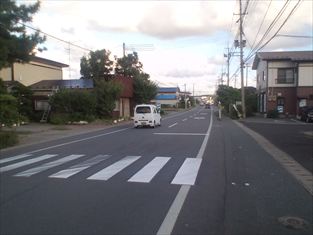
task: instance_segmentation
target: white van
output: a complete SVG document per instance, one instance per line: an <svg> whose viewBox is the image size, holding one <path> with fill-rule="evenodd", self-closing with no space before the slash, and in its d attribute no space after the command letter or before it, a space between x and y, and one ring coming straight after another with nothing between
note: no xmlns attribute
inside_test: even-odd
<svg viewBox="0 0 313 235"><path fill-rule="evenodd" d="M136 128L139 126L149 126L154 128L154 127L158 125L160 126L161 124L161 116L159 111L155 105L147 104L140 104L142 105L137 105L134 110L134 127Z"/></svg>

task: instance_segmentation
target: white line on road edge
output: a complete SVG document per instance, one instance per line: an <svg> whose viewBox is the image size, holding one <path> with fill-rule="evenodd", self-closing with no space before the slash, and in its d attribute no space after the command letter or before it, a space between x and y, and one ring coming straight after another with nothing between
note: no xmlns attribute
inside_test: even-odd
<svg viewBox="0 0 313 235"><path fill-rule="evenodd" d="M299 183L302 184L305 189L312 195L313 195L313 191L312 178L313 177L312 173L307 170L303 167L297 162L289 155L278 148L271 143L265 138L259 134L247 127L237 121L233 121L240 127L256 141L264 150L283 166L290 174L294 176Z"/></svg>
<svg viewBox="0 0 313 235"><path fill-rule="evenodd" d="M179 123L175 123L169 126L167 127L170 128L177 125Z"/></svg>
<svg viewBox="0 0 313 235"><path fill-rule="evenodd" d="M68 142L52 146L36 150L32 151L28 153L25 154L29 154L39 152L50 149L63 146L79 142L96 138L107 135L112 134L123 131L133 128L131 127L127 127L129 128L125 128L118 130L110 132L97 135L81 139Z"/></svg>
<svg viewBox="0 0 313 235"><path fill-rule="evenodd" d="M166 216L159 229L157 233L157 235L171 234L178 217L189 191L191 186L189 185L184 185L182 186L181 186L179 191L174 200ZM198 153L196 157L202 159L211 131L212 127L213 119L212 111L211 110L210 124L205 137Z"/></svg>

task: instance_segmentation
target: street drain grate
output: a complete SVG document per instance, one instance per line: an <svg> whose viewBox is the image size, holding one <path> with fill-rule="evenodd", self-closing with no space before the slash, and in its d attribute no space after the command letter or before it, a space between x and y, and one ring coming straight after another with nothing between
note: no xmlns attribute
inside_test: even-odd
<svg viewBox="0 0 313 235"><path fill-rule="evenodd" d="M309 225L308 222L301 218L297 217L287 216L282 217L278 218L278 221L283 225L288 228L300 230L300 229L304 230L308 228Z"/></svg>

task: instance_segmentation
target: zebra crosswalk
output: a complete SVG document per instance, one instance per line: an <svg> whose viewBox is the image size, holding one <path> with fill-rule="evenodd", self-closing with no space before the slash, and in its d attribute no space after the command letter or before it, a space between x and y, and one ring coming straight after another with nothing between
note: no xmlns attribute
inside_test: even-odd
<svg viewBox="0 0 313 235"><path fill-rule="evenodd" d="M87 156L84 154L73 154L66 156L60 156L57 154L48 154L37 156L30 154L23 154L0 160L0 173L5 174L10 174L6 172L14 171L13 177L30 177L49 170L48 178L57 178L66 179L78 174L88 169L89 169L86 180L108 181L113 177L123 171L126 171L131 165L144 159L143 156L125 156L121 158L113 158L113 156L108 154L102 154L94 156ZM134 172L130 170L127 182L134 183L151 183L151 181L162 173L162 169L164 169L168 163L175 160L171 157L157 156L147 163L145 159L145 165ZM172 179L169 179L169 183L177 185L194 185L201 165L202 159L196 158L184 158L183 163L180 162L177 167L170 167L171 170L175 169L175 172L172 172ZM104 168L95 171L93 167L107 161L105 160L110 160L110 164L106 164ZM19 172L15 173L20 168L24 168ZM73 160L75 164L70 165ZM113 159L119 159L116 161Z"/></svg>

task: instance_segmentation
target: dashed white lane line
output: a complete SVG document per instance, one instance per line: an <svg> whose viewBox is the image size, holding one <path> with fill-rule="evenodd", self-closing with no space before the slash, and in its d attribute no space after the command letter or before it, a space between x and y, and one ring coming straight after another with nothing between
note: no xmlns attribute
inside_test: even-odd
<svg viewBox="0 0 313 235"><path fill-rule="evenodd" d="M28 157L29 156L31 156L31 154L24 154L20 155L4 159L2 159L0 160L0 164L12 161L17 160Z"/></svg>
<svg viewBox="0 0 313 235"><path fill-rule="evenodd" d="M127 156L119 161L107 167L93 175L87 178L87 179L92 180L107 180L109 179L121 171L125 168L130 165L141 157L142 156Z"/></svg>
<svg viewBox="0 0 313 235"><path fill-rule="evenodd" d="M13 176L24 177L29 177L33 175L41 172L47 170L65 163L76 159L81 157L85 155L78 155L74 154L57 160L52 162L46 163L37 167L32 168L22 172L15 175Z"/></svg>
<svg viewBox="0 0 313 235"><path fill-rule="evenodd" d="M128 180L130 182L136 182L145 183L149 183L153 178L163 167L170 159L169 157L156 157L151 161L143 168Z"/></svg>
<svg viewBox="0 0 313 235"><path fill-rule="evenodd" d="M179 123L175 123L173 124L167 127L170 128L171 128L177 125Z"/></svg>
<svg viewBox="0 0 313 235"><path fill-rule="evenodd" d="M31 159L20 162L10 165L3 167L0 168L0 172L4 172L19 168L20 167L28 165L41 161L57 156L56 154L48 154L41 156L34 159Z"/></svg>
<svg viewBox="0 0 313 235"><path fill-rule="evenodd" d="M194 185L194 184L196 180L197 176L202 160L202 158L186 158L183 164L180 168L179 170L172 181L171 184L188 185Z"/></svg>
<svg viewBox="0 0 313 235"><path fill-rule="evenodd" d="M109 155L96 155L98 156L89 159L81 163L75 165L69 168L58 172L48 177L53 178L68 178L96 164L109 158L111 156Z"/></svg>
<svg viewBox="0 0 313 235"><path fill-rule="evenodd" d="M186 118L182 120L183 122L187 121L187 118Z"/></svg>

